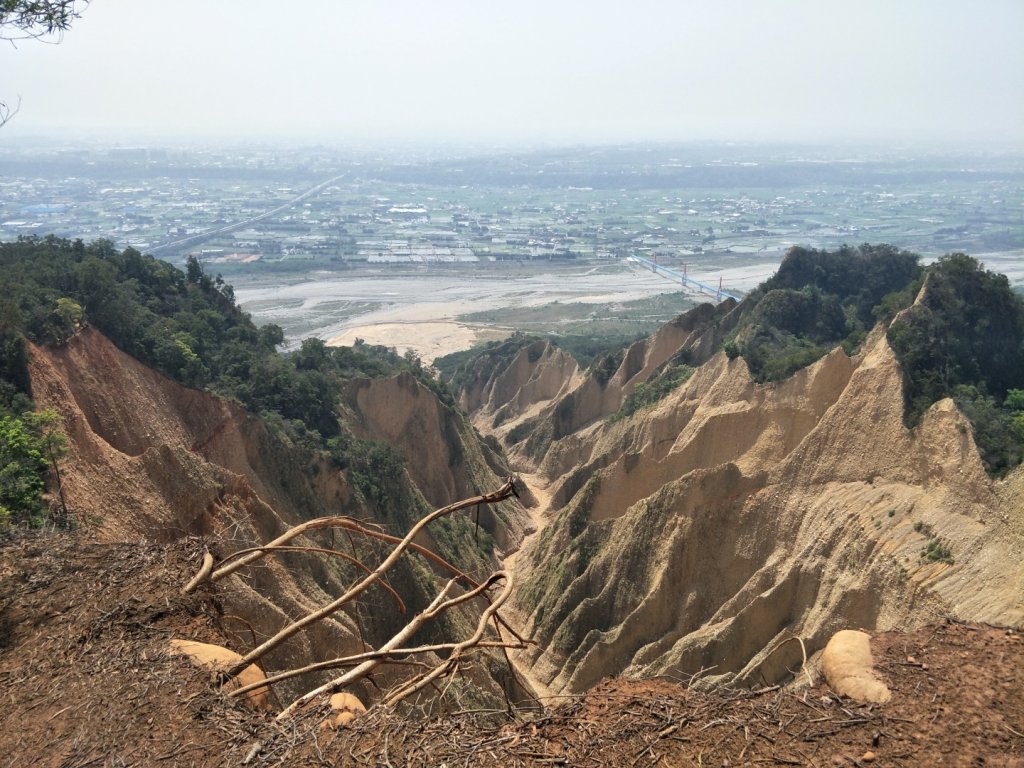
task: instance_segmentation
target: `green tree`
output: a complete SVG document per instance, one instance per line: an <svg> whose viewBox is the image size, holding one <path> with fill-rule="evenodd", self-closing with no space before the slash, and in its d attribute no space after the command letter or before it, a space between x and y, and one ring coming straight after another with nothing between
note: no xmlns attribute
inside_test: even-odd
<svg viewBox="0 0 1024 768"><path fill-rule="evenodd" d="M269 349L274 349L283 344L285 340L285 336L282 328L275 324L268 324L260 327L259 332L259 340L260 344Z"/></svg>
<svg viewBox="0 0 1024 768"><path fill-rule="evenodd" d="M57 463L66 450L66 443L62 434L55 429L60 416L50 410L37 413L27 412L18 417L8 413L0 414L0 526L17 525L38 525L46 520L42 497L46 484L46 476L52 467L59 479L59 469Z"/></svg>
<svg viewBox="0 0 1024 768"><path fill-rule="evenodd" d="M202 266L195 255L190 254L186 260L186 277L188 282L192 284L199 284L204 274Z"/></svg>
<svg viewBox="0 0 1024 768"><path fill-rule="evenodd" d="M1004 402L1004 406L1010 413L1011 425L1011 429L1016 439L1024 446L1024 389L1010 389Z"/></svg>
<svg viewBox="0 0 1024 768"><path fill-rule="evenodd" d="M951 396L973 425L974 438L988 472L999 477L1020 463L1024 452L1024 394L1018 387L1024 380L1024 301L1011 290L1007 277L985 270L977 260L959 252L944 257L928 268L922 299L904 312L888 328L888 340L904 372L907 425L914 426L931 403Z"/></svg>
<svg viewBox="0 0 1024 768"><path fill-rule="evenodd" d="M727 351L729 355L742 354L754 378L759 381L781 380L815 361L840 343L848 354L854 354L877 319L887 319L909 304L919 284L921 269L916 255L885 245L854 247L844 246L834 251L822 251L801 247L790 248L775 275L748 297L750 307Z"/></svg>
<svg viewBox="0 0 1024 768"><path fill-rule="evenodd" d="M57 300L54 312L54 340L59 344L64 344L81 328L84 320L84 314L81 306L73 300L66 297L62 297Z"/></svg>

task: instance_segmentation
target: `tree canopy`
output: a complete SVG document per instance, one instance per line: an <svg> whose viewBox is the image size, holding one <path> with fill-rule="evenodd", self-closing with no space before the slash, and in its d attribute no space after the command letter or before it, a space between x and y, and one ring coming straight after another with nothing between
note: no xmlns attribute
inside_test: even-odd
<svg viewBox="0 0 1024 768"><path fill-rule="evenodd" d="M119 250L102 240L89 244L50 236L0 244L0 414L24 421L32 406L24 337L38 344L64 345L87 324L97 328L125 352L187 386L205 389L237 401L283 431L292 442L326 454L338 466L352 467L356 478L373 474L368 467L382 465L381 451L349 435L338 415L342 390L350 379L383 377L407 370L449 405L455 403L449 389L427 373L414 355L401 356L392 348L358 343L353 347L327 347L321 339L306 339L291 355L277 352L286 339L280 327L273 325L259 327L236 305L232 288L218 276L210 277L197 260L190 260L185 271L131 248ZM394 455L386 463L395 488L401 485ZM370 503L381 502L385 495L369 487L364 495ZM38 482L29 488L41 492Z"/></svg>
<svg viewBox="0 0 1024 768"><path fill-rule="evenodd" d="M930 404L950 396L971 422L983 463L991 474L1001 476L1024 460L1024 359L1024 299L1012 290L1006 277L984 269L977 260L963 253L953 253L924 268L916 255L886 245L855 248L844 247L832 252L796 247L789 249L777 273L750 295L747 313L724 349L732 357L742 355L756 381L779 381L823 356L838 343L852 353L876 321L888 322L887 338L904 372L905 423L913 428Z"/></svg>
<svg viewBox="0 0 1024 768"><path fill-rule="evenodd" d="M999 476L1021 462L1024 451L1024 368L1024 300L1011 289L1007 277L987 270L975 259L963 253L953 253L930 265L921 299L903 313L888 327L888 338L905 374L906 416L908 424L914 425L933 402L951 396L974 425L975 439L988 470Z"/></svg>
<svg viewBox="0 0 1024 768"><path fill-rule="evenodd" d="M10 39L37 38L60 33L69 29L72 22L80 16L82 8L88 4L90 0L0 0L0 38Z"/></svg>
<svg viewBox="0 0 1024 768"><path fill-rule="evenodd" d="M841 342L850 353L861 343L876 320L891 316L911 302L922 273L917 255L886 245L863 245L855 248L844 246L832 252L801 247L790 248L775 275L759 287L747 300L752 306L726 350L731 356L742 355L755 379L759 381L781 380L818 359Z"/></svg>

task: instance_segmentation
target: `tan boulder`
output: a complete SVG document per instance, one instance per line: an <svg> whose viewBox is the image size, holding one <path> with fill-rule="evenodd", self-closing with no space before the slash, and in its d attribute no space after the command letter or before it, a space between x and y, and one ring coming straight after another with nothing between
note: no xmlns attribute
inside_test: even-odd
<svg viewBox="0 0 1024 768"><path fill-rule="evenodd" d="M821 657L821 665L823 673L832 689L840 694L863 702L884 703L890 700L892 694L885 683L879 678L874 669L869 636L866 632L851 630L843 630L834 634L826 646Z"/></svg>
<svg viewBox="0 0 1024 768"><path fill-rule="evenodd" d="M366 708L360 700L352 694L343 692L332 695L330 699L330 705L334 714L323 724L327 728L339 729L349 724L361 714L366 712Z"/></svg>
<svg viewBox="0 0 1024 768"><path fill-rule="evenodd" d="M169 652L173 655L183 655L188 657L195 665L215 672L225 670L243 659L238 653L217 645L172 638L169 642ZM237 677L225 684L225 690L232 690L265 680L265 674L256 664L245 667ZM259 710L271 710L268 687L262 687L250 691L245 698L250 705Z"/></svg>

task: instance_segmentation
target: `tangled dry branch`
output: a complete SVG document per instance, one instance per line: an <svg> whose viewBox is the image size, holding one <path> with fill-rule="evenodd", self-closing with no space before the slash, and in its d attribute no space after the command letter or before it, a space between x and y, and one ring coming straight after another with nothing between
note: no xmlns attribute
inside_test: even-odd
<svg viewBox="0 0 1024 768"><path fill-rule="evenodd" d="M376 528L344 516L318 518L295 526L265 545L236 551L216 564L212 555L205 551L201 568L183 589L186 594L192 592L202 584L216 582L268 555L278 552L313 552L336 556L351 563L365 574L338 598L292 622L245 655L222 675L223 679L230 679L305 628L335 613L354 600L374 584L379 583L396 602L401 612L405 613L405 603L394 589L384 581L384 575L409 551L420 554L453 576L427 607L417 614L379 648L280 672L259 683L257 687L321 670L347 668L343 674L301 696L283 709L277 718L282 721L316 697L340 691L367 677L382 664L409 663L409 659L447 653L445 660L400 684L385 696L384 703L392 707L440 678L454 673L467 654L482 648L522 648L528 643L501 617L499 610L511 594L513 583L509 573L498 571L480 583L431 550L413 543L413 539L433 521L461 510L502 501L517 494L514 477L510 477L495 491L459 501L431 512L411 527L404 537L391 536ZM475 631L464 641L409 647L403 646L421 628L447 611L477 598L485 600L487 605L480 614ZM339 528L351 534L392 544L392 549L376 568L370 568L356 556L323 547L288 545L296 537L312 531ZM254 688L248 685L231 690L228 696L243 696ZM505 583L502 590L493 600L487 592L500 582ZM485 639L488 625L494 622L497 639ZM467 590L454 597L449 596L459 583ZM504 640L501 628L507 629L514 640Z"/></svg>

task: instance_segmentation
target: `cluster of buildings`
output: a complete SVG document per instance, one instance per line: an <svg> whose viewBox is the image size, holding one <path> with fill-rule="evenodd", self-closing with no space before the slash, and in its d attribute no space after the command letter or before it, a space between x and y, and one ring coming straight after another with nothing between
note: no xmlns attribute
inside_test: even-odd
<svg viewBox="0 0 1024 768"><path fill-rule="evenodd" d="M89 240L105 238L177 261L190 252L211 263L257 268L263 263L330 268L481 264L508 261L595 260L642 256L664 263L686 263L711 253L751 259L799 243L830 247L840 243L887 242L927 253L1004 250L1024 247L1019 215L1024 193L1017 177L959 184L898 181L860 186L819 184L785 189L770 186L685 189L544 184L494 181L494 173L446 165L434 176L429 163L414 181L396 175L393 162L366 156L344 160L319 147L287 152L268 149L153 149L124 147L92 150L0 150L0 240L50 233Z"/></svg>

